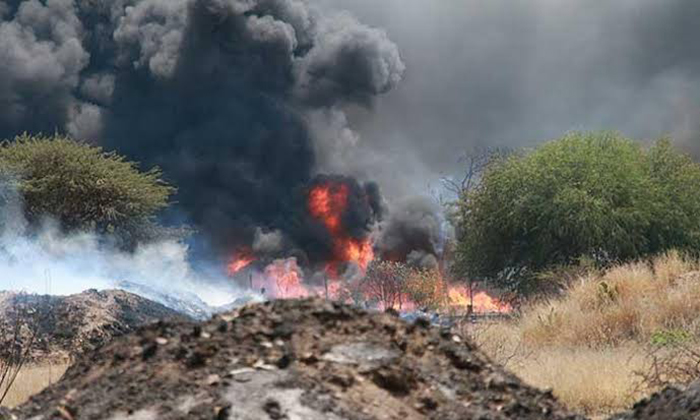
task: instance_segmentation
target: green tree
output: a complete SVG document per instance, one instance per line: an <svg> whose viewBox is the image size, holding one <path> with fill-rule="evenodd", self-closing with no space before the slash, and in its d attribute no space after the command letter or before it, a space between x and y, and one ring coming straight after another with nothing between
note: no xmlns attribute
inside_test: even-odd
<svg viewBox="0 0 700 420"><path fill-rule="evenodd" d="M48 215L58 221L62 229L67 231L88 230L115 235L128 244L155 236L159 230L154 221L157 212L167 207L169 198L176 190L161 179L161 172L157 167L145 172L140 172L136 164L113 152L104 152L101 148L78 142L62 136L31 136L26 134L9 141L3 142L0 148L0 173L11 173L15 179L16 187L23 202L24 213L30 224L37 225Z"/></svg>
<svg viewBox="0 0 700 420"><path fill-rule="evenodd" d="M478 187L461 196L457 270L475 278L493 280L514 288L524 288L537 272L560 265L572 264L583 257L601 263L632 260L673 248L694 252L700 251L700 166L689 157L675 150L667 138L646 149L639 143L613 132L589 133L573 132L558 140L547 143L530 152L495 157L489 164Z"/></svg>

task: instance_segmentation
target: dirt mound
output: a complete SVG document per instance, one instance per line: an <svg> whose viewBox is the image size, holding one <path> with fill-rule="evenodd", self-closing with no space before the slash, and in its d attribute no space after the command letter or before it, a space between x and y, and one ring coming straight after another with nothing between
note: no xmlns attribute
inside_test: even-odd
<svg viewBox="0 0 700 420"><path fill-rule="evenodd" d="M78 360L58 383L33 398L18 411L19 418L42 419L271 419L275 420L466 419L581 419L562 408L551 394L528 387L515 377L494 365L468 342L447 330L438 330L422 319L410 324L391 314L371 314L356 308L320 300L278 301L245 307L203 323L159 323L142 328Z"/></svg>
<svg viewBox="0 0 700 420"><path fill-rule="evenodd" d="M609 420L700 420L700 382L696 382L688 386L685 390L675 387L669 387L635 404L633 408L630 412L614 416Z"/></svg>
<svg viewBox="0 0 700 420"><path fill-rule="evenodd" d="M100 291L90 290L79 294L68 296L45 296L6 292L0 292L0 355L17 344L25 348L31 342L28 355L29 361L39 362L48 358L63 359L92 350L110 341L116 336L130 332L142 325L164 319L184 321L189 318L159 304L130 293L118 290ZM15 342L15 329L18 325L22 328L19 343Z"/></svg>

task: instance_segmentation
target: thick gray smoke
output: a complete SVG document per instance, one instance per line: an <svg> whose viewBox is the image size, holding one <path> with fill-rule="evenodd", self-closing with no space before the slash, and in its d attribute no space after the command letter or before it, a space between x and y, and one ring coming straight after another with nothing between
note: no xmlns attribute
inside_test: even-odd
<svg viewBox="0 0 700 420"><path fill-rule="evenodd" d="M341 161L346 167L350 161L359 174L370 171L391 198L427 190L428 179L434 188L437 177L459 172L458 155L473 148L533 146L574 129L613 129L644 140L669 134L700 158L700 14L700 2L693 0L629 0L607 1L573 0L534 0L523 2L496 0L428 1L424 0L317 0L328 7L345 7L368 24L383 27L399 46L408 70L401 84L387 96L378 99L372 116L361 110L348 115L359 140L351 158Z"/></svg>
<svg viewBox="0 0 700 420"><path fill-rule="evenodd" d="M157 163L180 189L178 212L169 216L193 222L222 251L245 245L256 252L284 257L292 248L300 262L329 252L323 232L315 235L305 213L304 195L320 173L335 173L378 182L392 204L378 246L382 255L398 254L419 265L430 265L442 236L440 211L420 200L399 200L426 193L437 185L440 176L460 173L459 155L474 148L531 146L573 129L613 129L645 140L668 134L700 157L700 1L686 0L555 1L468 0L458 1L389 0L0 0L0 138L24 131L63 132L113 148L149 166ZM364 236L371 217L354 217L352 231Z"/></svg>
<svg viewBox="0 0 700 420"><path fill-rule="evenodd" d="M171 217L193 223L222 253L254 242L259 230L281 232L292 246L303 249L308 232L290 237L290 227L306 209L302 197L322 166L326 138L314 135L326 127L336 127L348 103L369 107L375 96L390 91L400 80L405 69L396 46L383 31L361 24L348 13L320 13L304 0L13 0L0 3L0 138L8 138L23 131L52 133L56 130L112 148L146 165L160 165L169 179L179 187L178 209Z"/></svg>
<svg viewBox="0 0 700 420"><path fill-rule="evenodd" d="M405 261L410 265L421 268L434 268L438 266L438 261L442 256L448 242L454 238L454 232L445 218L439 206L432 200L426 197L416 196L398 202L394 206L387 221L383 225L377 247L382 258L397 261Z"/></svg>

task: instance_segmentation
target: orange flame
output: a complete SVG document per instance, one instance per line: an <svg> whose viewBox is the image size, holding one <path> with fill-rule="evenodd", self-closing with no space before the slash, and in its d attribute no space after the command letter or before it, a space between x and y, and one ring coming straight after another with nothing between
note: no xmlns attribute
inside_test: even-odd
<svg viewBox="0 0 700 420"><path fill-rule="evenodd" d="M512 307L507 303L499 300L489 295L483 291L473 293L473 311L476 313L508 313L512 311ZM451 306L456 307L468 307L472 302L472 298L470 298L470 291L468 287L460 286L451 286L448 293Z"/></svg>
<svg viewBox="0 0 700 420"><path fill-rule="evenodd" d="M343 184L336 185L326 184L313 188L309 194L309 210L312 216L319 220L325 225L329 232L335 236L342 234L342 222L341 224L342 215L347 206L348 194L348 187Z"/></svg>
<svg viewBox="0 0 700 420"><path fill-rule="evenodd" d="M342 217L347 208L349 191L347 185L340 183L333 183L329 182L315 187L309 192L308 201L308 206L310 214L324 225L333 238L333 260L326 267L327 274L334 278L338 276L338 264L354 261L364 272L374 257L374 253L371 240L367 239L356 239L347 234L342 223Z"/></svg>
<svg viewBox="0 0 700 420"><path fill-rule="evenodd" d="M267 266L264 273L265 279L272 297L284 299L301 298L309 296L309 292L302 283L302 274L300 269L297 264L296 259L292 259L285 260L278 260Z"/></svg>
<svg viewBox="0 0 700 420"><path fill-rule="evenodd" d="M289 299L311 297L311 296L326 297L333 300L337 300L342 292L343 287L340 281L336 280L328 279L325 284L310 285L305 283L303 273L295 258L276 260L268 265L262 273L254 273L252 277L252 284L253 288L260 291L266 297L272 299Z"/></svg>
<svg viewBox="0 0 700 420"><path fill-rule="evenodd" d="M233 275L239 272L251 264L256 261L256 257L250 254L244 252L239 255L235 256L232 261L228 265L228 271L229 275Z"/></svg>

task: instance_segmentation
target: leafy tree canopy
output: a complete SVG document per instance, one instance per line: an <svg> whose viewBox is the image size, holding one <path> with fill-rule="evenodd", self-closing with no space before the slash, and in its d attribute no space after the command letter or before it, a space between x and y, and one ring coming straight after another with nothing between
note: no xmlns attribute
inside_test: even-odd
<svg viewBox="0 0 700 420"><path fill-rule="evenodd" d="M155 229L154 218L157 212L167 207L169 198L176 190L161 179L161 172L157 167L142 173L136 164L113 152L104 152L101 148L78 142L62 136L31 136L26 134L9 141L5 141L0 148L0 173L14 175L17 190L22 200L26 217L30 223L37 223L47 216L56 219L64 230L95 230L102 233L113 233L130 242L151 235Z"/></svg>
<svg viewBox="0 0 700 420"><path fill-rule="evenodd" d="M459 243L457 253L457 267L462 273L475 278L495 280L512 287L521 287L518 279L533 278L532 274L559 265L571 264L582 258L591 258L599 264L636 259L674 248L696 253L700 250L700 167L690 157L675 150L668 139L658 140L650 149L615 132L574 132L529 152L495 157L488 165L477 188L464 194L460 200Z"/></svg>

